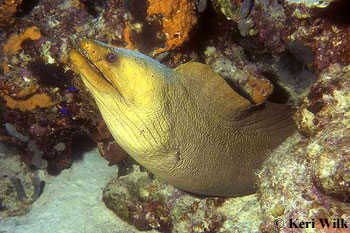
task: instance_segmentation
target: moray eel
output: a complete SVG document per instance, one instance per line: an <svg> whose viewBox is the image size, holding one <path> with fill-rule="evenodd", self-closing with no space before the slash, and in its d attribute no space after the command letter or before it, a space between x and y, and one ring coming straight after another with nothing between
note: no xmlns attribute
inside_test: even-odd
<svg viewBox="0 0 350 233"><path fill-rule="evenodd" d="M206 65L195 62L190 62L180 66L173 70L140 53L120 48L115 48L98 41L84 39L79 42L79 49L70 51L70 59L72 68L81 75L83 82L91 92L106 123L115 139L126 152L147 169L172 185L189 192L214 196L240 196L253 193L256 189L256 172L261 166L268 153L285 140L295 129L291 108L285 105L267 102L258 106L253 105L246 99L234 91L223 79Z"/></svg>

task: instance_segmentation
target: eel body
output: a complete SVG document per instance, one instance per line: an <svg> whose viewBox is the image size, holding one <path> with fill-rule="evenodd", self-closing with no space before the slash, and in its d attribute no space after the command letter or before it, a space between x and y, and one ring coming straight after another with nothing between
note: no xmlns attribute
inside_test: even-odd
<svg viewBox="0 0 350 233"><path fill-rule="evenodd" d="M285 105L268 102L255 106L238 94L217 74L206 65L194 62L189 62L173 70L148 57L137 52L111 47L101 42L84 39L79 44L79 50L71 50L70 59L73 69L81 74L83 81L91 92L107 125L116 141L138 162L150 171L174 186L193 193L217 196L239 196L253 193L256 188L256 173L269 152L285 140L295 129L291 108Z"/></svg>

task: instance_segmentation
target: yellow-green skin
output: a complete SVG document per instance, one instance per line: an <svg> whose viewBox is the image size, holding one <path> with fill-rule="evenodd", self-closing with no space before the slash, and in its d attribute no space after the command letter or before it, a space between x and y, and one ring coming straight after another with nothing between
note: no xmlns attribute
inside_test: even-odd
<svg viewBox="0 0 350 233"><path fill-rule="evenodd" d="M268 152L281 143L295 128L291 115L291 110L288 106L268 103L256 107L232 90L221 77L204 64L191 62L172 70L152 59L137 52L111 47L98 41L82 40L80 44L80 52L73 50L70 54L70 60L75 71L80 73L85 84L93 95L105 121L116 141L138 162L153 173L174 186L193 193L218 196L240 196L255 192L255 173L266 157Z"/></svg>

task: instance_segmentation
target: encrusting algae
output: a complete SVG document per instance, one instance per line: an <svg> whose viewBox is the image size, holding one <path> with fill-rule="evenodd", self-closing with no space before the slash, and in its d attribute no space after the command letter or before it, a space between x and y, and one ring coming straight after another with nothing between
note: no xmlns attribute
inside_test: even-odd
<svg viewBox="0 0 350 233"><path fill-rule="evenodd" d="M130 28L127 22L125 20L125 27L123 36L125 41L127 45L125 48L132 50L136 49L135 48L135 47L130 37L131 37L131 35Z"/></svg>
<svg viewBox="0 0 350 233"><path fill-rule="evenodd" d="M18 51L22 49L21 45L23 41L28 39L33 40L37 40L41 38L41 33L38 27L34 26L29 28L28 28L21 34L17 34L10 36L10 37L7 42L3 45L3 52L5 53L14 54L18 52Z"/></svg>
<svg viewBox="0 0 350 233"><path fill-rule="evenodd" d="M167 36L167 48L159 48L156 52L156 54L176 48L183 44L187 40L189 36L190 31L197 22L196 13L195 15L194 7L189 0L172 0L168 1L150 0L149 5L147 12L150 15L155 15L159 14L163 15L163 31Z"/></svg>
<svg viewBox="0 0 350 233"><path fill-rule="evenodd" d="M196 25L197 21L196 9L190 0L173 0L167 1L149 0L144 2L142 0L140 3L145 4L145 8L142 7L134 3L129 3L127 8L130 14L130 19L124 19L124 29L123 36L127 49L136 50L148 54L156 55L163 52L172 50L179 47L189 39L191 29ZM157 34L152 37L148 36L151 34Z"/></svg>
<svg viewBox="0 0 350 233"><path fill-rule="evenodd" d="M255 77L252 77L248 79L248 85L250 85L251 91L253 93L249 93L251 98L250 99L252 102L258 104L263 102L267 100L269 96L273 93L274 88L271 82L268 81L268 80Z"/></svg>
<svg viewBox="0 0 350 233"><path fill-rule="evenodd" d="M0 91L0 95L6 103L6 106L11 109L17 109L21 111L31 111L37 108L45 108L50 107L55 105L50 96L44 93L37 93L39 87L32 85L25 89L21 90L17 93L14 95L10 95L4 92L5 91Z"/></svg>
<svg viewBox="0 0 350 233"><path fill-rule="evenodd" d="M40 93L33 96L28 99L24 100L16 100L6 95L2 95L2 97L6 102L6 106L11 109L18 109L21 111L31 111L37 108L45 108L53 106L55 104L48 95L44 93Z"/></svg>

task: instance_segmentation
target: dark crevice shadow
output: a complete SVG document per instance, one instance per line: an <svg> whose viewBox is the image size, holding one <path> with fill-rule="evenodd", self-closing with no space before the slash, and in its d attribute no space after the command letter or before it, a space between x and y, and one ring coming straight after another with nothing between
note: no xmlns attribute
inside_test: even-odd
<svg viewBox="0 0 350 233"><path fill-rule="evenodd" d="M103 10L105 3L106 5L106 0L79 0L84 6L86 10L89 14L95 18L98 17Z"/></svg>
<svg viewBox="0 0 350 233"><path fill-rule="evenodd" d="M315 9L315 13L317 17L323 18L340 25L349 25L350 23L350 1L348 0L337 0L339 1L334 1L329 4L330 5L325 8L321 9Z"/></svg>
<svg viewBox="0 0 350 233"><path fill-rule="evenodd" d="M27 15L33 10L35 6L37 6L39 2L39 0L24 0L17 8L17 10L15 16L15 17L19 18L23 17Z"/></svg>
<svg viewBox="0 0 350 233"><path fill-rule="evenodd" d="M197 26L193 29L190 36L189 35L190 40L180 49L183 51L193 51L199 55L200 61L198 62L204 62L202 53L214 38L213 35L220 35L230 40L230 38L236 36L240 36L237 26L233 21L229 21L223 14L219 14L215 11L214 7L210 1L208 1L206 9L199 15Z"/></svg>
<svg viewBox="0 0 350 233"><path fill-rule="evenodd" d="M96 143L94 142L90 136L86 135L76 135L78 136L74 136L72 140L72 157L73 161L77 161L82 159L84 154L87 152L91 151L92 149L96 147Z"/></svg>
<svg viewBox="0 0 350 233"><path fill-rule="evenodd" d="M82 160L85 153L90 151L97 146L95 142L87 135L77 135L72 138L72 143L70 155L70 159L72 160L72 163L81 161ZM55 165L55 167L48 167L47 170L50 175L55 176L59 175L62 171L62 169L58 169Z"/></svg>

